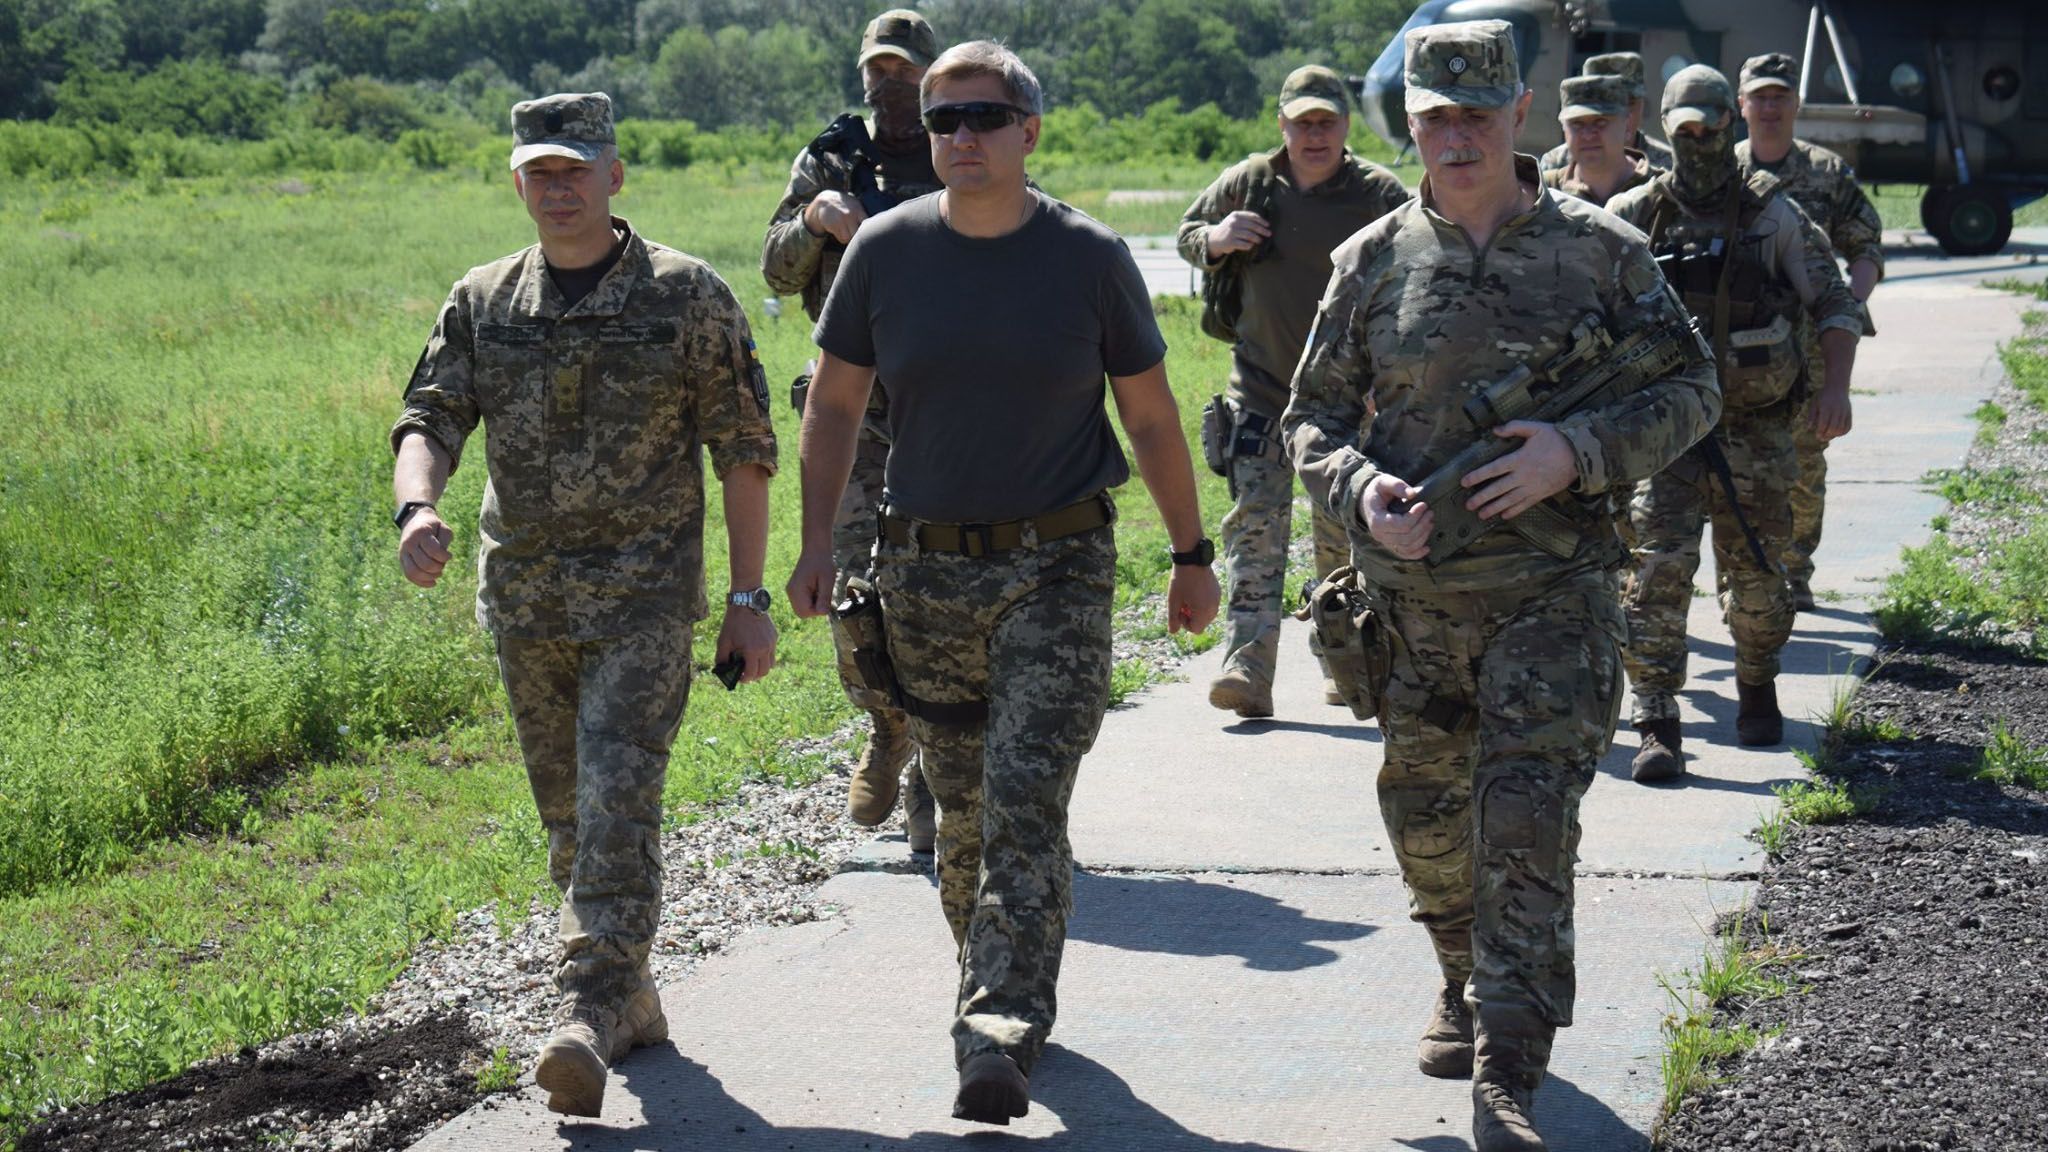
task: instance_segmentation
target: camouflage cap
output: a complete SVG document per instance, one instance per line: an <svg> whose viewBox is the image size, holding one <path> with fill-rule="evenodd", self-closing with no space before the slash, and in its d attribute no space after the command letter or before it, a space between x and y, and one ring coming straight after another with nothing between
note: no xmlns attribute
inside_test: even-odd
<svg viewBox="0 0 2048 1152"><path fill-rule="evenodd" d="M1632 88L1626 77L1618 75L1584 75L1565 79L1560 85L1560 121L1596 116L1625 117L1632 99Z"/></svg>
<svg viewBox="0 0 2048 1152"><path fill-rule="evenodd" d="M1503 20L1467 20L1454 24L1433 24L1408 30L1406 72L1408 87L1406 99L1409 112L1424 112L1450 104L1460 104L1468 108L1498 108L1512 102L1522 91L1522 68L1515 58L1514 26Z"/></svg>
<svg viewBox="0 0 2048 1152"><path fill-rule="evenodd" d="M935 33L923 16L913 10L899 8L884 12L869 22L863 33L858 64L864 65L872 58L884 55L898 56L919 67L929 67L939 54Z"/></svg>
<svg viewBox="0 0 2048 1152"><path fill-rule="evenodd" d="M1719 123L1724 113L1732 114L1735 106L1734 94L1725 76L1717 70L1702 64L1694 64L1681 69L1666 83L1661 102L1661 119L1668 134L1684 123Z"/></svg>
<svg viewBox="0 0 2048 1152"><path fill-rule="evenodd" d="M600 157L603 148L616 143L609 95L599 93L561 93L518 103L512 108L511 119L515 143L509 166L515 170L537 157L556 155L591 161Z"/></svg>
<svg viewBox="0 0 2048 1152"><path fill-rule="evenodd" d="M1611 52L1590 57L1583 63L1581 76L1617 76L1627 79L1631 89L1630 99L1635 100L1645 99L1645 66L1642 56L1635 52Z"/></svg>
<svg viewBox="0 0 2048 1152"><path fill-rule="evenodd" d="M1279 94L1279 113L1290 120L1313 110L1324 110L1340 116L1348 116L1350 111L1349 93L1343 79L1331 69L1317 65L1308 65L1295 70L1286 77Z"/></svg>
<svg viewBox="0 0 2048 1152"><path fill-rule="evenodd" d="M1772 86L1780 86L1796 91L1799 67L1794 58L1785 53L1774 52L1752 57L1745 61L1739 75L1739 92L1745 95L1755 90Z"/></svg>

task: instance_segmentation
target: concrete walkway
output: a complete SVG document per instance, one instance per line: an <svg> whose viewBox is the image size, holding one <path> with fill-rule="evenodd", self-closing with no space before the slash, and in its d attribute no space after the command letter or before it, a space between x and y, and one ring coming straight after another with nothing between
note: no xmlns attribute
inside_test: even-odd
<svg viewBox="0 0 2048 1152"><path fill-rule="evenodd" d="M1053 1044L1034 1077L1032 1114L1003 1131L950 1120L954 1076L947 1030L957 970L930 879L908 872L901 842L879 842L820 892L837 914L810 925L755 932L665 995L675 1043L634 1054L615 1071L602 1122L561 1124L531 1087L477 1108L415 1145L419 1150L757 1150L824 1152L973 1147L1093 1150L1468 1150L1471 1113L1466 1085L1420 1077L1412 1056L1437 978L1422 930L1410 923L1371 791L1379 760L1377 731L1322 703L1313 665L1297 628L1288 635L1273 721L1239 724L1205 706L1215 653L1109 718L1074 797L1072 838L1082 866ZM1575 1026L1561 1033L1536 1118L1553 1148L1607 1152L1647 1147L1660 1090L1658 1025L1669 1003L1659 982L1696 963L1713 917L1742 903L1761 861L1745 834L1773 804L1769 786L1800 774L1790 751L1736 748L1730 642L1709 597L1694 600L1693 678L1684 700L1692 772L1674 787L1644 788L1626 779L1636 738L1626 727L1587 800L1578 903L1579 1004ZM1857 431L1832 452L1830 525L1816 586L1830 601L1800 620L1780 686L1792 744L1802 744L1872 634L1862 611L1903 544L1920 542L1940 502L1916 484L1928 469L1959 463L1975 429L1969 415L2000 376L1994 347L2018 331L2022 299L1974 287L1986 277L2042 275L2026 256L1949 261L1901 237L1874 308L1882 338L1864 347L1857 374Z"/></svg>

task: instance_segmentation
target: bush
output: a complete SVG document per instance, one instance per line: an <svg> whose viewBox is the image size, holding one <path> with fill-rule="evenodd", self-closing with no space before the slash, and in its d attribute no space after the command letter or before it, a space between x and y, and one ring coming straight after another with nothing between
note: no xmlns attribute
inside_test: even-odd
<svg viewBox="0 0 2048 1152"><path fill-rule="evenodd" d="M266 137L278 122L286 97L281 82L232 69L212 59L169 61L152 72L82 69L69 75L57 88L55 121L65 124L99 123L135 131L254 140Z"/></svg>
<svg viewBox="0 0 2048 1152"><path fill-rule="evenodd" d="M395 140L408 130L422 127L422 121L414 95L405 89L364 76L340 79L327 86L315 100L310 120L313 126L352 134L365 135L388 141Z"/></svg>

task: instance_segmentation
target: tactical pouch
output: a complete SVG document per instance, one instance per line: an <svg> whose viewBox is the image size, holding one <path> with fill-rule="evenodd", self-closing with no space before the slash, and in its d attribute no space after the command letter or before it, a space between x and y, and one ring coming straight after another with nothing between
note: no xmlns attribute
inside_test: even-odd
<svg viewBox="0 0 2048 1152"><path fill-rule="evenodd" d="M1721 369L1724 410L1741 412L1767 408L1784 400L1794 392L1803 369L1803 356L1791 322L1782 315L1765 327L1729 332Z"/></svg>
<svg viewBox="0 0 2048 1152"><path fill-rule="evenodd" d="M1357 569L1347 565L1337 569L1309 592L1307 610L1315 629L1330 676L1356 719L1376 719L1393 669L1392 638L1380 616L1369 606Z"/></svg>
<svg viewBox="0 0 2048 1152"><path fill-rule="evenodd" d="M1203 407L1200 437L1204 463L1217 476L1227 476L1229 472L1230 441L1235 431L1231 409L1225 397L1215 396Z"/></svg>
<svg viewBox="0 0 2048 1152"><path fill-rule="evenodd" d="M899 708L903 706L904 695L888 652L880 599L871 585L862 578L848 579L845 599L835 606L831 621L835 639L842 651L850 652L862 687L883 697Z"/></svg>
<svg viewBox="0 0 2048 1152"><path fill-rule="evenodd" d="M790 387L790 402L795 411L801 414L804 410L808 391L811 381L811 376L808 372L795 377Z"/></svg>

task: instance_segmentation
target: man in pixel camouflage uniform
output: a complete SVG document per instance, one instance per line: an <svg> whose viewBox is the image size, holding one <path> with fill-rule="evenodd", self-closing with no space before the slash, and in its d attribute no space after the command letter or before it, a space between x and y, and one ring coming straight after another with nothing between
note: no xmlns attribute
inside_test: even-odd
<svg viewBox="0 0 2048 1152"><path fill-rule="evenodd" d="M647 963L660 912L662 799L666 765L690 689L693 624L704 617L702 447L721 481L732 584L714 654L751 682L771 668L776 637L760 576L765 559L768 485L777 461L764 380L745 317L732 293L707 264L643 238L608 208L623 181L607 96L599 93L555 95L514 107L513 180L538 231L539 244L468 272L453 288L407 386L404 411L392 430L401 563L408 580L431 588L450 559L453 530L434 509L478 422L484 423L487 478L479 524L477 622L492 634L536 805L549 842L549 875L563 894L557 1028L541 1050L535 1076L555 1112L598 1115L609 1064L635 1046L665 1040L668 1029Z"/></svg>
<svg viewBox="0 0 2048 1152"><path fill-rule="evenodd" d="M1620 699L1623 623L1614 574L1625 554L1615 531L1615 498L1683 452L1714 423L1720 397L1706 352L1637 233L1591 205L1544 189L1533 158L1512 151L1529 106L1507 22L1479 21L1412 29L1406 36L1407 125L1427 174L1417 197L1345 242L1299 369L1282 428L1310 496L1346 525L1376 624L1368 634L1388 671L1385 683L1362 686L1376 698L1385 759L1377 783L1382 816L1411 897L1412 916L1427 927L1445 981L1417 1054L1424 1074L1473 1078L1475 1145L1480 1152L1544 1149L1529 1117L1557 1027L1571 1023L1574 997L1573 886L1581 798L1611 740ZM1608 404L1581 409L1559 422L1476 427L1464 414L1466 402L1522 364L1539 367L1563 350L1587 315L1615 334L1651 333L1677 367ZM1436 512L1419 500L1421 480L1477 438L1494 435L1519 447L1463 477L1467 508L1497 524L1456 553L1432 553ZM1531 543L1513 521L1537 508L1571 526L1567 558Z"/></svg>
<svg viewBox="0 0 2048 1152"><path fill-rule="evenodd" d="M763 279L780 295L799 295L806 313L816 321L847 246L871 214L939 190L926 133L918 118L918 84L939 50L932 27L915 11L895 8L874 18L865 28L858 64L872 123L852 114L842 115L796 157L787 188L766 234L762 257ZM872 731L849 785L848 816L863 827L881 824L895 805L904 775L903 805L910 848L919 853L932 851L935 830L932 793L918 768L907 717L888 700L861 685L847 638L834 630L841 680L850 701L870 715ZM842 599L845 579L867 575L889 446L886 389L879 383L874 389L834 535Z"/></svg>
<svg viewBox="0 0 2048 1152"><path fill-rule="evenodd" d="M1825 365L1811 402L1818 435L1829 440L1850 428L1849 384L1862 311L1844 285L1827 242L1768 175L1745 179L1735 160L1733 91L1718 70L1694 64L1676 73L1663 91L1662 115L1678 158L1675 169L1609 202L1608 210L1644 231L1690 311L1709 336L1721 366L1722 420L1702 448L1639 486L1629 511L1637 540L1626 596L1629 624L1628 666L1634 694L1633 723L1643 739L1631 773L1638 782L1671 779L1684 771L1676 693L1685 683L1687 622L1704 523L1710 521L1717 572L1726 575L1721 602L1735 648L1738 741L1747 746L1781 742L1782 720L1775 689L1780 653L1793 627L1793 601L1779 562L1791 534L1789 490L1796 469L1792 441L1804 361L1795 328L1803 315L1818 331Z"/></svg>
<svg viewBox="0 0 2048 1152"><path fill-rule="evenodd" d="M1547 186L1602 207L1618 193L1648 182L1654 174L1644 153L1628 146L1629 83L1624 76L1605 75L1569 77L1560 84L1560 122L1566 132L1569 157L1566 166L1541 172Z"/></svg>
<svg viewBox="0 0 2048 1152"><path fill-rule="evenodd" d="M1736 145L1736 159L1745 177L1760 170L1776 177L1782 194L1800 207L1848 265L1848 288L1859 305L1865 303L1884 272L1881 219L1848 164L1836 153L1793 137L1799 108L1797 62L1785 53L1769 53L1746 60L1740 73L1738 100L1750 137ZM1816 416L1810 405L1793 427L1799 474L1791 490L1792 534L1783 558L1797 609L1810 611L1815 607L1811 587L1815 554L1822 535L1826 486L1825 440L1817 432ZM1819 381L1824 369L1819 342L1810 326L1801 325L1801 340L1810 380ZM1866 306L1863 315L1864 336L1875 335Z"/></svg>
<svg viewBox="0 0 2048 1152"><path fill-rule="evenodd" d="M1350 98L1341 77L1325 67L1307 66L1290 73L1281 88L1278 117L1284 147L1230 166L1188 209L1178 231L1181 257L1213 275L1230 259L1243 260L1242 314L1238 317L1227 395L1227 476L1235 504L1220 529L1229 589L1222 673L1210 686L1210 704L1247 717L1271 716L1295 479L1278 438L1278 419L1287 402L1287 386L1330 272L1329 252L1350 235L1410 197L1393 172L1352 155L1344 145L1350 125ZM1349 561L1349 542L1341 525L1317 509L1312 514L1315 576L1320 579ZM1326 702L1343 703L1333 686L1325 686Z"/></svg>
<svg viewBox="0 0 2048 1152"><path fill-rule="evenodd" d="M1673 158L1671 149L1665 144L1644 134L1642 128L1646 99L1645 68L1641 55L1634 52L1612 52L1587 58L1581 70L1581 76L1621 76L1629 84L1630 94L1626 140L1629 147L1643 153L1652 169L1661 171L1670 169ZM1539 170L1545 172L1566 166L1570 157L1568 143L1562 143L1543 154L1539 161Z"/></svg>
<svg viewBox="0 0 2048 1152"><path fill-rule="evenodd" d="M820 365L805 414L803 551L788 588L800 616L828 611L834 579L831 529L873 378L889 379L893 443L874 565L887 644L941 814L937 850L941 905L960 951L960 980L953 1034L959 1077L954 1116L999 1125L1028 1111L1030 1073L1055 1019L1056 983L1073 892L1066 812L1082 756L1092 746L1108 701L1116 559L1110 490L1129 476L1103 400L1105 375L1135 460L1177 551L1167 592L1167 627L1205 629L1219 604L1188 454L1148 293L1129 251L1112 231L1027 185L1024 162L1037 143L1043 95L1035 77L1007 48L976 41L946 51L925 75L921 102L943 191L869 222L852 241L816 329Z"/></svg>

